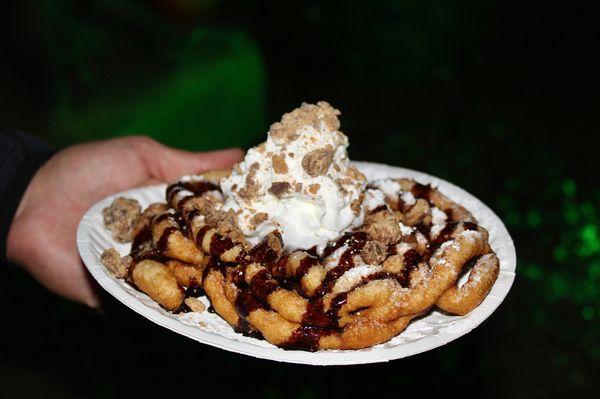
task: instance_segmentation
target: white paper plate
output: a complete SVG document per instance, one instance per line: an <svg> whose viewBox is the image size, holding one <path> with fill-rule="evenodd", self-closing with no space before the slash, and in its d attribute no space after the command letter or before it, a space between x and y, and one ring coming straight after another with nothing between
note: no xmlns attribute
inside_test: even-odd
<svg viewBox="0 0 600 399"><path fill-rule="evenodd" d="M425 184L429 183L438 188L450 198L471 211L481 225L490 232L490 244L500 259L500 274L491 291L481 305L465 316L451 316L433 311L426 316L412 322L405 331L388 342L365 350L308 352L283 350L266 342L235 333L231 327L216 314L207 312L176 315L168 313L147 296L110 275L99 259L104 249L115 247L123 256L129 252L130 244L120 244L114 241L103 225L101 211L119 196L137 199L144 208L152 202L164 202L165 184L135 189L110 196L92 206L81 220L77 234L77 243L80 254L89 271L102 287L128 307L161 326L200 342L230 351L265 359L286 362L316 365L341 365L383 362L416 354L441 346L469 332L492 314L508 293L515 278L516 255L513 242L503 223L486 205L464 190L446 181L417 171L373 163L355 162L356 166L371 180L390 177L409 177Z"/></svg>

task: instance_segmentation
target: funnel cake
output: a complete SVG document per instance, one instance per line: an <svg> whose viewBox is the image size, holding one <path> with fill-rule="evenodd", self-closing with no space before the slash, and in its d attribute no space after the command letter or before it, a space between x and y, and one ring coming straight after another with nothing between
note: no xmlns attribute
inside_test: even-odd
<svg viewBox="0 0 600 399"><path fill-rule="evenodd" d="M245 160L230 171L214 171L199 176L187 177L166 187L166 204L153 204L143 211L132 200L118 199L104 211L105 223L114 235L123 240L132 237L131 253L123 258L111 248L102 255L102 262L116 277L123 278L173 313L202 311L204 307L196 298L205 295L216 312L239 333L263 339L282 348L313 351L321 349L359 349L385 342L402 332L413 319L435 308L462 316L477 307L489 292L499 273L499 261L488 243L488 235L467 209L455 203L434 187L404 178L367 181L362 173L349 163L346 151L347 139L339 130L338 112L325 102L314 105L304 104L271 127L267 142L249 150Z"/></svg>

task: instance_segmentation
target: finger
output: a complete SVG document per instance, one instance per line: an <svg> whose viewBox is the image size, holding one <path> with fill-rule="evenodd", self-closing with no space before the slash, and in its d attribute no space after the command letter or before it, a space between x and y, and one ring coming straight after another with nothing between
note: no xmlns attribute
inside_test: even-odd
<svg viewBox="0 0 600 399"><path fill-rule="evenodd" d="M148 174L152 178L164 181L172 180L186 174L195 174L204 172L210 170L223 169L231 166L243 158L243 152L239 149L235 148L209 152L191 152L170 148L151 140L142 140L141 145L137 146L145 164Z"/></svg>
<svg viewBox="0 0 600 399"><path fill-rule="evenodd" d="M40 245L11 254L13 260L22 265L41 283L50 290L64 297L87 305L94 308L99 307L99 301L94 283L87 273L74 245L75 239L75 229L58 223L54 220L44 217L43 213L37 213L35 218L29 222L18 223L16 231L10 231L18 237L26 237L34 242L44 242L44 246ZM56 237L67 237L70 239L64 241L56 240Z"/></svg>
<svg viewBox="0 0 600 399"><path fill-rule="evenodd" d="M243 158L243 153L241 149L237 148L231 148L216 151L206 152L190 152L173 149L168 149L171 153L171 158L174 162L172 164L175 172L184 172L191 167L194 168L194 172L199 173L211 170L228 168Z"/></svg>

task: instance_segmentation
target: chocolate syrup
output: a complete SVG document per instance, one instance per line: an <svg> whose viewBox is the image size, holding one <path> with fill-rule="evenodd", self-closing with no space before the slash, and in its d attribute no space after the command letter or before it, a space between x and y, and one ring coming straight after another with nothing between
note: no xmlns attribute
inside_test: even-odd
<svg viewBox="0 0 600 399"><path fill-rule="evenodd" d="M353 240L357 240L366 239L366 233L360 232L347 232L334 243L329 243L322 253L322 258L327 258L337 250L345 245L350 245Z"/></svg>
<svg viewBox="0 0 600 399"><path fill-rule="evenodd" d="M431 195L432 191L432 189L430 185L425 185L418 183L414 183L416 184L412 187L411 192L415 198L422 198L430 202Z"/></svg>
<svg viewBox="0 0 600 399"><path fill-rule="evenodd" d="M135 236L132 243L132 249L138 248L139 247L143 244L149 242L151 242L152 238L152 232L150 224L146 224Z"/></svg>
<svg viewBox="0 0 600 399"><path fill-rule="evenodd" d="M186 208L186 204L194 198L196 197L189 195L191 196L187 196L179 200L177 207L178 210L182 210Z"/></svg>
<svg viewBox="0 0 600 399"><path fill-rule="evenodd" d="M159 252L164 253L168 248L168 241L171 234L177 231L179 231L177 227L171 226L165 228L156 244L156 247Z"/></svg>
<svg viewBox="0 0 600 399"><path fill-rule="evenodd" d="M250 262L259 263L263 264L266 268L272 269L274 264L278 259L278 255L276 251L271 248L265 240L259 244L255 246L251 249L246 257Z"/></svg>
<svg viewBox="0 0 600 399"><path fill-rule="evenodd" d="M401 274L400 282L401 286L406 287L409 285L411 272L416 268L423 258L415 249L410 249L403 254L403 261L404 267Z"/></svg>
<svg viewBox="0 0 600 399"><path fill-rule="evenodd" d="M318 255L317 246L314 246L309 249L305 252L314 257L318 257Z"/></svg>
<svg viewBox="0 0 600 399"><path fill-rule="evenodd" d="M217 191L221 191L218 186L209 182L203 181L194 181L180 182L182 181L171 184L167 187L166 192L167 203L172 206L173 204L173 198L180 192L185 190L192 192L195 196L199 196L206 192L215 190Z"/></svg>
<svg viewBox="0 0 600 399"><path fill-rule="evenodd" d="M400 195L397 197L397 201L396 208L392 210L396 211L404 211L405 206L406 206L405 202Z"/></svg>
<svg viewBox="0 0 600 399"><path fill-rule="evenodd" d="M188 225L185 220L183 215L181 212L177 212L174 216L174 220L178 225L180 230L186 237L189 236L189 232Z"/></svg>
<svg viewBox="0 0 600 399"><path fill-rule="evenodd" d="M134 261L130 266L127 272L127 274L125 278L127 282L131 285L136 289L139 290L139 288L135 283L133 277L134 270L138 263L138 262L134 260Z"/></svg>
<svg viewBox="0 0 600 399"><path fill-rule="evenodd" d="M273 280L266 269L263 269L255 274L252 278L249 284L255 296L260 300L266 303L268 296L279 288L279 285L277 281Z"/></svg>
<svg viewBox="0 0 600 399"><path fill-rule="evenodd" d="M197 209L193 209L193 210L184 214L185 221L189 224L188 225L197 217L201 215L201 214Z"/></svg>
<svg viewBox="0 0 600 399"><path fill-rule="evenodd" d="M478 229L478 225L476 223L468 222L463 222L463 226L465 230L468 230L473 231Z"/></svg>
<svg viewBox="0 0 600 399"><path fill-rule="evenodd" d="M388 206L384 204L377 207L370 211L371 214L374 214L383 211L388 210Z"/></svg>
<svg viewBox="0 0 600 399"><path fill-rule="evenodd" d="M446 225L440 232L436 238L433 242L435 244L441 244L451 239L453 234L460 223L455 222L451 222L446 224ZM477 224L469 222L462 222L462 226L464 230L477 230L478 227Z"/></svg>
<svg viewBox="0 0 600 399"><path fill-rule="evenodd" d="M330 293L338 278L354 266L354 257L360 253L366 242L368 236L363 232L346 233L335 242L328 245L323 252L322 256L318 256L316 247L309 249L291 278L286 276L287 254L281 256L264 241L257 245L247 252L242 251L235 263L227 263L220 260L219 256L237 245L228 237L213 233L209 244L210 259L204 273L210 270L219 270L224 276L228 275L230 280L239 289L234 305L240 318L234 330L248 336L263 339L262 335L252 327L246 319L252 312L261 309L269 310L268 297L281 286L298 291L300 280L307 274L309 269L331 255L340 248L347 246L346 250L340 255L338 264L327 272L320 287L315 292L315 296L309 299L301 326L294 331L287 342L281 346L287 349L300 349L312 351L319 349L319 341L322 337L340 332L338 312L347 303L349 292L339 293L333 296L326 312L324 308L323 298ZM132 254L134 261L133 270L137 261L154 257L165 259L161 253L167 249L169 235L178 230L189 237L188 223L200 213L194 210L184 215L180 212L162 214L154 223L169 219L174 224L164 229L156 245L156 250L152 245L152 232L150 226L146 226L134 238ZM380 272L363 277L352 289L358 288L374 280L393 278L405 287L409 284L410 274L424 258L416 250L412 249L404 253L404 269L400 275ZM176 194L184 190L190 191L196 196L212 190L219 190L218 186L208 182L178 182L167 187L167 200L171 205ZM416 183L411 191L415 197L430 200L432 192L431 186ZM457 223L448 223L430 249L449 239L456 228ZM247 284L246 279L246 269L250 263L260 263L266 268L256 273ZM191 285L185 292L185 297L198 297L206 294L204 290L198 285ZM205 236L212 227L204 226L199 230L195 241L200 247ZM184 303L172 313L177 313L190 311L189 307ZM183 209L186 202L192 199L192 195L182 198L179 202L179 209ZM416 226L423 234L429 234L431 226ZM464 228L468 230L478 229L475 223L463 223ZM388 255L398 254L396 245L390 245L388 249ZM370 212L375 213L389 209L387 205L381 205ZM215 313L212 305L208 307L208 313ZM399 199L400 207L403 202Z"/></svg>
<svg viewBox="0 0 600 399"><path fill-rule="evenodd" d="M162 222L166 220L168 220L172 218L173 214L166 212L165 212L156 217L155 218L153 222L153 223L157 224Z"/></svg>
<svg viewBox="0 0 600 399"><path fill-rule="evenodd" d="M304 325L303 325L293 331L293 332L287 342L284 343L281 347L288 350L304 350L314 352L318 350L320 338L336 332L333 330L322 329Z"/></svg>
<svg viewBox="0 0 600 399"><path fill-rule="evenodd" d="M428 247L426 252L423 257L425 260L429 260L435 252L443 243L452 239L452 236L457 228L461 223L464 230L477 230L479 226L475 223L469 222L448 222L445 226L438 234L435 240L432 240Z"/></svg>
<svg viewBox="0 0 600 399"><path fill-rule="evenodd" d="M399 278L396 274L390 273L384 271L380 271L363 277L361 280L361 282L353 287L353 290L362 286L363 286L372 281L378 280L389 279L393 279L399 282Z"/></svg>
<svg viewBox="0 0 600 399"><path fill-rule="evenodd" d="M202 243L205 236L208 231L211 230L212 227L206 225L202 227L201 227L196 236L196 243L201 249L202 247Z"/></svg>
<svg viewBox="0 0 600 399"><path fill-rule="evenodd" d="M330 306L327 312L327 316L332 322L332 324L337 324L338 313L342 306L346 303L349 292L342 292L334 296L330 303Z"/></svg>
<svg viewBox="0 0 600 399"><path fill-rule="evenodd" d="M318 345L318 340L321 336L332 333L332 327L337 327L337 313L345 301L344 295L337 295L332 302L330 311L324 313L323 306L323 296L330 291L337 278L354 266L353 257L361 251L366 242L366 234L361 232L347 234L342 237L334 244L327 248L323 256L328 256L342 246L347 245L348 249L343 253L337 266L328 272L322 285L318 290L319 295L308 303L307 310L303 317L303 324L310 326L310 328L303 326L294 332L285 346L290 348L305 348L313 351ZM244 265L231 276L239 290L235 303L235 308L240 317L245 318L253 311L260 309L269 309L267 302L268 296L280 287L266 269L257 273L251 280L248 288L243 287L243 268L248 267ZM285 265L275 261L273 255L269 253L264 245L260 245L249 253L249 257L253 261L267 260L272 265L271 269L277 270ZM295 275L296 280L301 279L311 267L319 262L319 258L308 255L301 260ZM213 249L211 243L211 254Z"/></svg>
<svg viewBox="0 0 600 399"><path fill-rule="evenodd" d="M135 236L132 243L132 250L130 251L130 255L133 259L133 263L128 273L131 273L135 265L142 260L149 259L161 262L165 262L165 257L156 249L152 246L152 233L150 225L145 225Z"/></svg>
<svg viewBox="0 0 600 399"><path fill-rule="evenodd" d="M323 301L322 297L316 298L309 303L307 310L303 317L302 325L294 331L288 340L281 347L288 350L305 350L313 352L319 349L319 342L321 338L341 331L338 324L338 313L342 306L346 303L349 292L342 292L333 297L327 312L323 312ZM380 279L395 278L397 277L386 272L379 272L363 277L359 283L353 287L353 290L367 284L368 282Z"/></svg>
<svg viewBox="0 0 600 399"><path fill-rule="evenodd" d="M326 328L333 325L332 321L328 314L324 313L324 305L322 297L317 297L312 299L308 302L306 310L302 318L302 325L308 325L314 327Z"/></svg>
<svg viewBox="0 0 600 399"><path fill-rule="evenodd" d="M209 246L209 250L210 254L214 257L218 257L227 251L233 248L236 244L228 237L227 237L216 233L212 235ZM211 226L205 225L198 232L195 240L197 245L201 248L203 247L202 243L207 232L213 228ZM243 254L240 255L238 260L242 260Z"/></svg>
<svg viewBox="0 0 600 399"><path fill-rule="evenodd" d="M353 286L351 290L346 292L342 292L335 295L330 302L329 308L325 313L324 308L323 297L317 297L310 300L302 320L302 324L320 328L339 329L338 319L339 319L338 313L342 306L346 303L349 292L364 285L373 280L388 279L393 279L400 281L397 275L381 271L361 278L360 282Z"/></svg>
<svg viewBox="0 0 600 399"><path fill-rule="evenodd" d="M220 234L215 234L211 237L210 248L210 253L215 256L219 256L235 246L234 242L228 237L219 235Z"/></svg>
<svg viewBox="0 0 600 399"><path fill-rule="evenodd" d="M318 290L318 295L322 296L329 292L336 280L348 270L352 268L354 265L353 257L360 253L360 252L366 243L367 235L363 232L355 232L353 233L348 233L342 237L332 246L325 249L323 256L326 257L342 246L347 245L348 249L341 255L337 266L329 270L326 275L321 286Z"/></svg>
<svg viewBox="0 0 600 399"><path fill-rule="evenodd" d="M297 280L301 280L307 273L310 268L315 265L318 264L319 260L317 257L313 257L313 256L308 255L301 260L299 265L295 272L295 277Z"/></svg>
<svg viewBox="0 0 600 399"><path fill-rule="evenodd" d="M421 222L413 227L417 228L415 229L420 232L427 237L430 233L432 225L430 224L427 225Z"/></svg>
<svg viewBox="0 0 600 399"><path fill-rule="evenodd" d="M262 334L257 330L253 328L252 327L246 320L240 317L237 324L234 328L234 331L248 337L250 337L261 340L265 340Z"/></svg>
<svg viewBox="0 0 600 399"><path fill-rule="evenodd" d="M286 267L289 257L286 253L284 255L278 258L277 261L267 265L273 277L282 283L291 281L286 278Z"/></svg>
<svg viewBox="0 0 600 399"><path fill-rule="evenodd" d="M176 309L171 311L171 313L175 314L186 313L190 312L193 310L184 302L182 302L180 306Z"/></svg>
<svg viewBox="0 0 600 399"><path fill-rule="evenodd" d="M171 212L166 212L156 217L153 222L154 224L158 224L162 222L167 220L174 224L176 224L179 229L187 228L187 226L184 220L181 212L169 213Z"/></svg>
<svg viewBox="0 0 600 399"><path fill-rule="evenodd" d="M235 301L235 307L237 312L240 317L245 318L252 312L259 309L268 309L268 306L264 304L265 303L254 296L252 290L248 289L242 289L238 294Z"/></svg>

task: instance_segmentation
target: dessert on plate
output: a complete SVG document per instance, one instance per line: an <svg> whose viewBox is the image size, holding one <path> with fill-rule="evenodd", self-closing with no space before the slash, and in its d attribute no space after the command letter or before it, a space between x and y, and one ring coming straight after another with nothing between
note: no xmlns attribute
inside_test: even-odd
<svg viewBox="0 0 600 399"><path fill-rule="evenodd" d="M152 204L142 211L140 204L133 199L117 198L103 211L104 223L118 242L132 242L130 253L124 257L112 248L102 254L101 261L115 277L124 279L172 313L205 311L205 306L198 298L205 295L216 312L239 333L262 339L285 349L309 350L366 348L389 340L402 332L411 321L435 308L451 314L464 315L479 305L489 292L499 273L499 260L488 243L488 233L465 208L457 204L433 187L403 177L370 181L350 162L347 153L348 139L339 129L338 111L325 102L303 104L272 125L265 142L248 150L244 160L229 170L184 177L167 187L165 202Z"/></svg>

